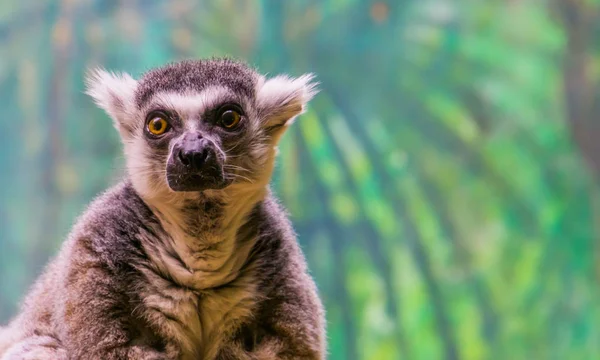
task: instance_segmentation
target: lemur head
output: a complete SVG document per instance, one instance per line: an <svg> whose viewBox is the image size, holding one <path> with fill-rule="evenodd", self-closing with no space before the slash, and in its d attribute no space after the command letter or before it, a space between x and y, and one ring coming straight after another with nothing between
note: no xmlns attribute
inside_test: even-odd
<svg viewBox="0 0 600 360"><path fill-rule="evenodd" d="M270 179L278 139L294 118L303 112L306 104L316 92L312 74L293 79L287 76L278 76L268 79L242 63L227 59L211 59L173 63L150 71L137 80L126 74L116 74L101 70L94 70L88 78L88 93L113 119L123 141L128 172L135 187L144 196L167 196L182 192L199 192L239 186L243 187L264 186Z"/></svg>

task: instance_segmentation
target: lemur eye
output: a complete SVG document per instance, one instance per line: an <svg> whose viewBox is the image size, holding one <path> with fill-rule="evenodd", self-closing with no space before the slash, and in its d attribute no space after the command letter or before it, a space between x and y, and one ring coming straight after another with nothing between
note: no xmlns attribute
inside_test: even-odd
<svg viewBox="0 0 600 360"><path fill-rule="evenodd" d="M164 115L160 114L156 114L156 115L150 117L150 119L147 124L147 128L149 132L153 135L158 136L164 134L169 128L169 124Z"/></svg>
<svg viewBox="0 0 600 360"><path fill-rule="evenodd" d="M228 129L232 129L236 127L239 123L242 117L242 115L236 109L228 108L224 108L221 112L219 119L220 125Z"/></svg>

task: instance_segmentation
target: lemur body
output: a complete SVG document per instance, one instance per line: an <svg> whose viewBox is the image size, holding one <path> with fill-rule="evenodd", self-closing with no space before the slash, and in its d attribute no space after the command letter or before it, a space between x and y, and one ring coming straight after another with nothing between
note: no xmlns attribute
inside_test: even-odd
<svg viewBox="0 0 600 360"><path fill-rule="evenodd" d="M124 143L128 172L128 178L96 199L77 222L58 255L38 280L24 302L20 314L0 334L0 359L325 359L325 342L323 309L287 217L268 189L279 137L315 92L309 75L295 79L285 77L265 78L243 64L229 60L218 59L175 63L149 72L138 81L128 76L98 71L90 79L88 92L112 117Z"/></svg>

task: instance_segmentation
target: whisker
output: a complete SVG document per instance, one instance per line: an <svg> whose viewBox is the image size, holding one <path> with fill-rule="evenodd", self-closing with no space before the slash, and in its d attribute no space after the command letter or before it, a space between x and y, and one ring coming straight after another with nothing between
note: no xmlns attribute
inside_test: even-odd
<svg viewBox="0 0 600 360"><path fill-rule="evenodd" d="M228 149L224 150L225 152L226 153L231 151L238 147L239 145L243 144L243 141L240 141L238 142L232 147Z"/></svg>
<svg viewBox="0 0 600 360"><path fill-rule="evenodd" d="M226 164L222 166L225 169L229 169L243 171L250 172L252 171L248 169L243 167L229 164Z"/></svg>
<svg viewBox="0 0 600 360"><path fill-rule="evenodd" d="M255 182L249 178L238 174L235 174L231 173L233 174L228 174L225 176L233 176L233 178L229 178L235 180L235 178L240 178L246 180L248 182L253 184Z"/></svg>
<svg viewBox="0 0 600 360"><path fill-rule="evenodd" d="M138 170L138 171L134 172L139 175L162 175L166 176L168 174L164 171L142 171Z"/></svg>

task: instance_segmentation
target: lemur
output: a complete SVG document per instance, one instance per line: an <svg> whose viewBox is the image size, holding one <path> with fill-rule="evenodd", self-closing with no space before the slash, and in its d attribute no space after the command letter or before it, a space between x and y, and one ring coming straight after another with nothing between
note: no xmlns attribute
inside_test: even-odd
<svg viewBox="0 0 600 360"><path fill-rule="evenodd" d="M127 173L124 180L95 199L77 221L66 241L27 295L18 314L0 334L0 360L29 359L219 359L324 359L326 355L324 309L287 215L270 190L269 185L280 137L317 91L313 75L308 74L295 78L283 75L268 78L243 62L226 58L174 62L146 72L137 80L127 74L95 69L87 78L87 92L112 119L123 143Z"/></svg>

